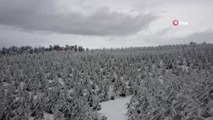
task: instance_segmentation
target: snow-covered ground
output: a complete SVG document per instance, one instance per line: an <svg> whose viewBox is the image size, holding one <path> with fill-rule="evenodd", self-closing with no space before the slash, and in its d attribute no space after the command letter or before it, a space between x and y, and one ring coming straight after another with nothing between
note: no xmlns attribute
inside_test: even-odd
<svg viewBox="0 0 213 120"><path fill-rule="evenodd" d="M44 111L44 120L54 120L54 116L51 114L45 113ZM29 120L34 120L34 117L30 117Z"/></svg>
<svg viewBox="0 0 213 120"><path fill-rule="evenodd" d="M104 102L100 103L100 104L102 108L99 112L98 110L98 113L107 117L107 120L127 120L126 114L127 112L127 103L129 103L131 98L131 96L126 96L128 97L121 98L117 98L117 99Z"/></svg>

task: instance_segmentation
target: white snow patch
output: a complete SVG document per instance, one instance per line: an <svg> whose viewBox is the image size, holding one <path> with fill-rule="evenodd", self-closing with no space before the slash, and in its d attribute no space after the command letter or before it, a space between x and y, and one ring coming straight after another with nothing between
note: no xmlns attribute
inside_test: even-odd
<svg viewBox="0 0 213 120"><path fill-rule="evenodd" d="M63 86L65 85L65 84L62 78L58 78L59 83Z"/></svg>
<svg viewBox="0 0 213 120"><path fill-rule="evenodd" d="M6 87L8 86L8 83L4 82L3 81L3 86Z"/></svg>
<svg viewBox="0 0 213 120"><path fill-rule="evenodd" d="M54 81L52 80L48 80L48 83L52 83Z"/></svg>
<svg viewBox="0 0 213 120"><path fill-rule="evenodd" d="M127 109L127 103L129 103L131 98L131 96L127 96L127 97L115 99L116 100L112 100L100 103L102 109L99 111L98 112L100 115L108 117L107 118L107 120L127 120L127 115L126 117Z"/></svg>
<svg viewBox="0 0 213 120"><path fill-rule="evenodd" d="M114 90L114 87L113 86L109 86L109 92L108 93L110 97L113 96L115 97L115 94L113 90Z"/></svg>
<svg viewBox="0 0 213 120"><path fill-rule="evenodd" d="M163 85L164 83L163 76L160 76L159 78L159 82Z"/></svg>
<svg viewBox="0 0 213 120"><path fill-rule="evenodd" d="M68 94L70 94L74 92L74 89L70 89L69 91L68 89Z"/></svg>
<svg viewBox="0 0 213 120"><path fill-rule="evenodd" d="M45 120L54 120L54 116L51 114L45 113L44 111L44 117L43 115L44 119ZM34 120L34 117L30 116L29 119L30 120Z"/></svg>
<svg viewBox="0 0 213 120"><path fill-rule="evenodd" d="M54 118L53 114L44 113L44 119L47 120L54 120Z"/></svg>
<svg viewBox="0 0 213 120"><path fill-rule="evenodd" d="M25 83L23 82L20 83L21 90L23 90Z"/></svg>

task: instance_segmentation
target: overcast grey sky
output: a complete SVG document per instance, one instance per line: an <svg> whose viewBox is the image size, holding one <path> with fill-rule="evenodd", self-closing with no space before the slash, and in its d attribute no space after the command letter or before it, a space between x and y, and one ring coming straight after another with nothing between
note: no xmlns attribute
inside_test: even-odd
<svg viewBox="0 0 213 120"><path fill-rule="evenodd" d="M73 45L75 44L90 48L115 48L141 46L151 46L167 44L177 44L188 43L191 41L213 43L213 13L212 15L213 7L213 0L0 0L0 47L8 47L14 45L19 46L26 45L30 45L35 47L40 46L45 46L57 44L62 45L68 44ZM181 22L187 22L189 25L183 25L173 26L172 22L175 18Z"/></svg>

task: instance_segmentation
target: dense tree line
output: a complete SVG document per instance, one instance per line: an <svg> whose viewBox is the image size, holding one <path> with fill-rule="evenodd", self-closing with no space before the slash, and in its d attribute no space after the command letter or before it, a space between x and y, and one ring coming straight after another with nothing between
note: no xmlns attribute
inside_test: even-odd
<svg viewBox="0 0 213 120"><path fill-rule="evenodd" d="M26 46L18 47L14 46L7 48L3 47L0 51L0 56L7 55L14 55L27 53L31 54L36 53L43 53L49 51L67 51L82 52L86 50L81 46L74 45L74 46L67 45L63 46L57 45L50 45L50 46L45 48L45 47L32 48L31 46ZM88 49L89 48L85 49L88 50Z"/></svg>
<svg viewBox="0 0 213 120"><path fill-rule="evenodd" d="M12 119L16 120L27 119L31 118L36 120L40 120L44 119L46 114L53 115L55 120L98 120L99 118L97 111L101 109L99 103L105 101L112 100L118 97L132 96L131 102L128 106L128 114L129 120L145 120L149 119L158 120L178 120L185 119L189 120L194 119L211 119L213 116L213 96L213 83L212 79L213 75L213 44L193 44L188 45L179 45L136 48L114 49L91 50L84 52L74 52L70 50L57 50L40 53L10 55L0 57L0 102L0 119L4 120L8 120Z"/></svg>

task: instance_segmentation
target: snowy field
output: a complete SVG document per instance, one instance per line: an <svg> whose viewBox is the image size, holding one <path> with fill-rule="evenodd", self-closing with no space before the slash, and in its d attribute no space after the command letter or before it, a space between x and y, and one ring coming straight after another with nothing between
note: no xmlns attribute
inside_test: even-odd
<svg viewBox="0 0 213 120"><path fill-rule="evenodd" d="M117 98L117 99L104 102L100 103L100 104L102 108L98 113L107 117L107 120L127 120L126 114L127 112L127 103L129 103L131 98L131 96L128 96L124 98Z"/></svg>

